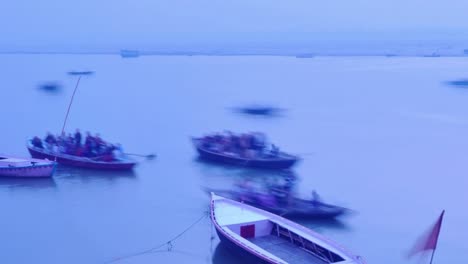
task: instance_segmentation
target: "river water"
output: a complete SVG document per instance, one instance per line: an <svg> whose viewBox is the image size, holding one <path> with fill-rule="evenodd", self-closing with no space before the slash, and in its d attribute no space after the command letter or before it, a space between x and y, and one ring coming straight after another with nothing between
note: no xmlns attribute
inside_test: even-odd
<svg viewBox="0 0 468 264"><path fill-rule="evenodd" d="M2 132L0 152L23 156L28 156L25 144L28 137L60 131L68 103L78 77L65 74L71 70L93 70L96 74L83 77L70 112L66 130L73 132L75 128L100 134L105 140L122 144L127 152L159 155L155 160L143 160L132 172L112 173L60 167L52 179L39 180L19 179L0 179L1 240L0 263L103 263L118 259L117 263L241 263L237 256L218 245L219 239L211 240L211 226L207 217L174 242L170 253L164 245L159 252L126 258L121 258L162 244L178 234L207 212L209 199L202 187L227 189L242 181L276 178L276 174L208 164L198 161L189 137L226 129L234 131L263 131L283 150L302 155L303 159L293 170L298 179L294 187L296 193L308 199L312 190L317 190L324 200L350 208L355 212L336 221L296 220L335 240L356 254L364 256L369 263L391 264L417 262L404 256L416 241L434 222L442 210L446 212L434 263L457 263L468 258L467 172L468 168L468 88L448 86L446 82L468 76L467 58L341 57L319 57L304 59L289 57L247 56L150 56L124 60L116 55L0 55ZM232 112L231 108L252 103L271 104L285 109L282 115L274 118L251 117ZM61 86L60 92L52 93L38 89L39 84L56 80Z"/></svg>

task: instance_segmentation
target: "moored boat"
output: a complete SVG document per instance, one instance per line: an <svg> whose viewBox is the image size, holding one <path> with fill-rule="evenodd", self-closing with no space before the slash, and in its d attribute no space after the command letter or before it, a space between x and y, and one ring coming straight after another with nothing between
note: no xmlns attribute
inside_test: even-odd
<svg viewBox="0 0 468 264"><path fill-rule="evenodd" d="M13 177L51 177L54 172L56 167L56 163L52 161L32 158L18 158L4 155L0 155L0 176Z"/></svg>
<svg viewBox="0 0 468 264"><path fill-rule="evenodd" d="M229 136L222 136L221 143L216 142L212 142L211 137L196 138L192 138L192 141L200 157L203 159L220 163L247 167L267 169L287 169L293 166L299 159L298 157L278 150L275 146L270 150L266 150L263 146L259 147L241 147L239 148L237 143L224 143L224 140ZM213 138L217 138L216 134Z"/></svg>
<svg viewBox="0 0 468 264"><path fill-rule="evenodd" d="M133 50L123 49L125 50L120 50L120 54L122 58L135 58L140 56L140 52L137 50Z"/></svg>
<svg viewBox="0 0 468 264"><path fill-rule="evenodd" d="M285 217L296 217L320 219L329 219L338 217L351 211L347 208L323 202L317 195L314 199L308 200L297 197L290 193L286 194L282 193L275 194L274 192L267 193L253 190L207 190L207 191L216 193L233 200L248 204Z"/></svg>
<svg viewBox="0 0 468 264"><path fill-rule="evenodd" d="M42 148L34 146L29 140L27 146L28 150L33 158L45 159L54 160L60 164L90 169L115 170L128 170L132 169L136 165L136 161L124 155L117 157L110 161L102 161L97 158L77 156L58 152L51 149Z"/></svg>
<svg viewBox="0 0 468 264"><path fill-rule="evenodd" d="M328 239L300 225L279 216L251 206L222 197L212 193L210 209L211 213L211 218L221 242L244 256L256 261L256 263L313 263L318 264L324 263L365 264L363 258L350 253L340 246Z"/></svg>

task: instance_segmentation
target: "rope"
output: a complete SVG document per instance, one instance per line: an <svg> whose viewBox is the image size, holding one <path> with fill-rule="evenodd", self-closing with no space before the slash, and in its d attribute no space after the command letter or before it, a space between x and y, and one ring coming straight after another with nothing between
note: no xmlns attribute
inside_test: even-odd
<svg viewBox="0 0 468 264"><path fill-rule="evenodd" d="M180 233L168 241L152 248L142 251L127 255L115 258L109 261L105 262L106 264L108 263L112 263L120 261L126 259L142 255L160 252L166 252L162 250L157 251L162 247L167 245L167 250L165 251L172 251L172 250L174 246L173 242L174 242L183 235L187 232L198 223L206 217L207 217L206 211L203 215Z"/></svg>
<svg viewBox="0 0 468 264"><path fill-rule="evenodd" d="M209 256L210 258L208 259L208 263L211 263L213 258L213 241L215 238L213 232L213 223L214 222L210 221L210 256Z"/></svg>

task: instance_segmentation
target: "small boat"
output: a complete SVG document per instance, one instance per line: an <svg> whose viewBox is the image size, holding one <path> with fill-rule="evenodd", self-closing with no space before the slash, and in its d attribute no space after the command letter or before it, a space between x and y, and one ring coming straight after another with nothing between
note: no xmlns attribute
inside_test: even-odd
<svg viewBox="0 0 468 264"><path fill-rule="evenodd" d="M58 92L60 90L61 86L59 83L55 82L45 82L47 83L40 84L39 87L41 89L48 92Z"/></svg>
<svg viewBox="0 0 468 264"><path fill-rule="evenodd" d="M310 53L304 53L300 54L298 54L297 53L296 58L313 58L314 56L314 54Z"/></svg>
<svg viewBox="0 0 468 264"><path fill-rule="evenodd" d="M39 159L29 158L18 158L4 155L0 155L0 176L13 177L51 177L54 172L56 167L56 163L52 161Z"/></svg>
<svg viewBox="0 0 468 264"><path fill-rule="evenodd" d="M283 152L279 152L273 155L268 154L253 158L242 157L236 153L227 152L223 152L217 151L208 147L204 146L203 142L203 138L192 138L192 141L199 154L202 159L204 159L220 163L249 167L255 168L270 169L286 169L291 167L300 159L297 157Z"/></svg>
<svg viewBox="0 0 468 264"><path fill-rule="evenodd" d="M264 105L266 106L258 105L249 105L251 106L247 106L236 108L234 110L241 113L249 115L271 116L272 116L276 115L280 113L282 109L270 106Z"/></svg>
<svg viewBox="0 0 468 264"><path fill-rule="evenodd" d="M292 194L285 194L281 191L274 195L273 189L271 193L263 193L259 191L247 190L242 191L232 190L214 190L206 189L207 192L214 192L230 199L251 205L276 214L286 217L296 217L322 219L326 219L335 218L341 215L348 213L350 210L346 208L326 203L320 200L316 194L312 200L308 200L296 197Z"/></svg>
<svg viewBox="0 0 468 264"><path fill-rule="evenodd" d="M69 71L68 74L71 75L91 75L95 72L91 71Z"/></svg>
<svg viewBox="0 0 468 264"><path fill-rule="evenodd" d="M468 79L461 79L459 80L449 81L448 84L453 86L464 87L468 87Z"/></svg>
<svg viewBox="0 0 468 264"><path fill-rule="evenodd" d="M120 53L121 57L124 58L133 58L138 57L140 56L140 52L137 50L121 50Z"/></svg>
<svg viewBox="0 0 468 264"><path fill-rule="evenodd" d="M66 154L57 152L43 148L35 147L30 140L27 144L27 147L32 157L42 159L56 160L60 164L77 167L91 169L114 170L128 170L133 169L137 162L132 159L125 156L122 156L112 161L100 161L96 159Z"/></svg>
<svg viewBox="0 0 468 264"><path fill-rule="evenodd" d="M221 242L231 249L236 251L245 257L258 263L279 263L283 264L290 263L312 263L316 264L329 263L364 264L365 262L363 258L350 253L339 245L307 228L279 216L251 206L222 197L212 193L210 209L211 213L211 218Z"/></svg>

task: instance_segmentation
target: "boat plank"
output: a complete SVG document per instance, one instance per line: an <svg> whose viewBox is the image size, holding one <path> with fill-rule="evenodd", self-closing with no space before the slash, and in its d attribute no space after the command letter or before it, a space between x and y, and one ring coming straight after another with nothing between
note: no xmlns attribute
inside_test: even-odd
<svg viewBox="0 0 468 264"><path fill-rule="evenodd" d="M276 256L290 263L303 263L320 264L324 264L328 263L321 259L316 257L308 252L284 239L278 237L273 235L269 235L267 236L258 237L247 239L252 243L264 249L269 252L275 252Z"/></svg>

